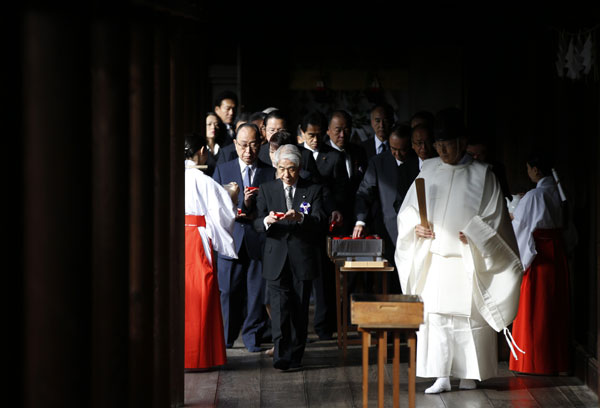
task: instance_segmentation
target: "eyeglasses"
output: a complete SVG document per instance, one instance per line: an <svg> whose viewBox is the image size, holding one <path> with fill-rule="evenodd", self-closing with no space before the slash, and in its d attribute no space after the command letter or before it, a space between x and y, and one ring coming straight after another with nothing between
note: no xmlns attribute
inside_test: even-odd
<svg viewBox="0 0 600 408"><path fill-rule="evenodd" d="M256 142L252 142L243 144L236 142L236 146L242 150L243 151L249 148L250 150L254 150L257 149L258 145L258 143Z"/></svg>

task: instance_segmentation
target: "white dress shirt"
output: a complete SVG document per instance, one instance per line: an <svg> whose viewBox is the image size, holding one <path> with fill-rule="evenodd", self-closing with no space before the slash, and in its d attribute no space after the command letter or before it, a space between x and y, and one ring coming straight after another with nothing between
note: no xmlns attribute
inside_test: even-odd
<svg viewBox="0 0 600 408"><path fill-rule="evenodd" d="M388 145L387 145L386 141L381 142L377 136L374 136L375 144L375 150L376 154L379 154L380 152L379 150L381 145L383 144L384 145L386 150L388 149Z"/></svg>
<svg viewBox="0 0 600 408"><path fill-rule="evenodd" d="M256 171L256 163L251 164L253 165L248 165L240 159L238 157L241 172L242 180L244 180L244 177L246 170L247 167L250 167L252 171L250 177L250 182L252 185Z"/></svg>
<svg viewBox="0 0 600 408"><path fill-rule="evenodd" d="M315 160L316 162L319 153L318 150L313 150L305 141L304 143L304 147L313 153L313 157Z"/></svg>
<svg viewBox="0 0 600 408"><path fill-rule="evenodd" d="M329 141L330 146L337 150L338 151L345 153L344 154L348 176L350 179L352 175L352 165L351 161L350 156L349 154L346 154L345 150L340 148L334 143L330 140Z"/></svg>

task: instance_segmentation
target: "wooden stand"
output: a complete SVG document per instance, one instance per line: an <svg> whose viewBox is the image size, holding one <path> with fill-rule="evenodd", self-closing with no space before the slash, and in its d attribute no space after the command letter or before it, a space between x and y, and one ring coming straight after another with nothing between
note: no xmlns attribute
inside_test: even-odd
<svg viewBox="0 0 600 408"><path fill-rule="evenodd" d="M336 291L337 337L338 348L341 348L343 352L343 357L345 360L347 353L347 344L360 344L360 339L354 342L348 340L348 333L349 329L348 320L348 303L347 280L345 274L349 272L362 272L373 273L390 272L394 271L394 267L388 266L372 266L358 267L356 262L354 262L355 267L345 267L346 263L337 261L336 264ZM387 294L387 281L382 274L382 279L381 290L383 294Z"/></svg>
<svg viewBox="0 0 600 408"><path fill-rule="evenodd" d="M408 382L409 408L415 408L416 386L416 332L423 321L423 303L419 296L397 295L352 295L352 318L358 325L358 329L362 333L363 407L368 407L368 348L371 343L371 332L375 333L377 337L378 351L378 407L383 408L384 404L384 371L386 359L387 341L386 332L391 332L394 340L393 378L393 407L399 407L399 391L400 339L400 333L406 333L410 353L408 371Z"/></svg>

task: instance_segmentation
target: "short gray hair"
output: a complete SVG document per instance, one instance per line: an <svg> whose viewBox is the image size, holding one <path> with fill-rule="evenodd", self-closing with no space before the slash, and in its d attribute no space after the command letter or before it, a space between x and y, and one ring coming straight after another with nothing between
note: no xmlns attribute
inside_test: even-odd
<svg viewBox="0 0 600 408"><path fill-rule="evenodd" d="M298 167L300 167L301 158L301 154L299 148L292 144L287 144L279 147L277 151L275 152L274 157L273 164L277 167L280 160L288 160L294 164Z"/></svg>

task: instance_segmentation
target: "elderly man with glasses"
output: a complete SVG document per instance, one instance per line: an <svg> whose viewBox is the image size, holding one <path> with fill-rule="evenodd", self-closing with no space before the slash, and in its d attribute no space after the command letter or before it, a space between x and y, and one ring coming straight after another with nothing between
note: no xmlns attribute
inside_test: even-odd
<svg viewBox="0 0 600 408"><path fill-rule="evenodd" d="M268 318L263 304L264 290L264 281L261 276L262 268L262 245L265 236L254 230L252 223L256 213L256 196L262 184L275 178L275 169L257 159L257 155L260 144L259 128L251 123L246 123L239 127L234 144L238 157L230 161L217 165L213 177L216 182L223 185L235 181L241 189L238 198L239 207L234 229L234 241L238 259L233 259L223 254L218 254L218 278L224 324L226 347L231 348L241 329L243 342L248 350L252 352L261 351L260 340Z"/></svg>

